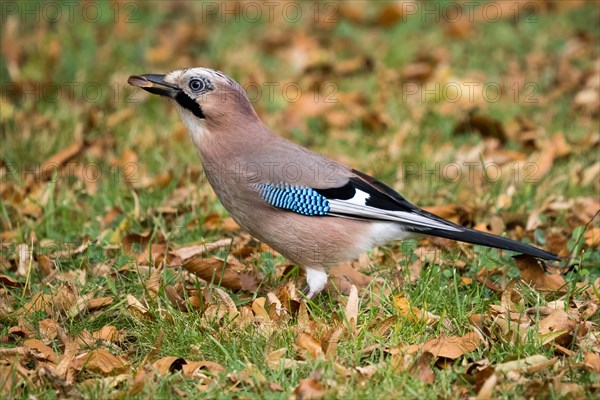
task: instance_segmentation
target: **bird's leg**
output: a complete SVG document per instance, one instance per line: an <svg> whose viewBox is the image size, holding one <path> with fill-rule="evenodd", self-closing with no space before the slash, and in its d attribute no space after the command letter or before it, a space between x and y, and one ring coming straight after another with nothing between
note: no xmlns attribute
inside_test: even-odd
<svg viewBox="0 0 600 400"><path fill-rule="evenodd" d="M306 279L307 285L302 291L308 299L312 299L316 295L322 291L325 287L327 283L327 276L326 272L320 269L309 268L305 268L306 274Z"/></svg>

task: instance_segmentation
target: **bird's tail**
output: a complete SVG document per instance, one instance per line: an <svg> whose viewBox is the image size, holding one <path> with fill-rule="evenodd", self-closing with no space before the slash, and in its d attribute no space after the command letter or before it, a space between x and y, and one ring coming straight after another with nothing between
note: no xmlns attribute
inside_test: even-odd
<svg viewBox="0 0 600 400"><path fill-rule="evenodd" d="M557 261L561 260L556 255L527 244L523 243L499 236L460 226L423 210L419 210L419 214L425 215L439 222L443 222L459 229L451 230L447 230L435 228L421 229L415 230L415 232L454 240L464 242L518 252L524 254L529 255L546 260Z"/></svg>

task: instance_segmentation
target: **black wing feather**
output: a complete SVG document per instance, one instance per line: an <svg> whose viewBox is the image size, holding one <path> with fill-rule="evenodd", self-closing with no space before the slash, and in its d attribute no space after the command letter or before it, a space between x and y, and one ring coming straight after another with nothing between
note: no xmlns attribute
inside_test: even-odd
<svg viewBox="0 0 600 400"><path fill-rule="evenodd" d="M351 170L356 176L351 178L346 185L338 188L320 189L314 189L320 194L329 199L342 200L348 200L355 196L357 189L369 195L364 205L384 210L410 212L456 229L452 230L445 230L434 227L413 226L409 224L404 225L407 231L441 237L464 242L518 252L547 260L560 261L556 255L537 248L533 246L495 235L460 226L419 208L409 202L397 192L390 187L370 176L355 170Z"/></svg>

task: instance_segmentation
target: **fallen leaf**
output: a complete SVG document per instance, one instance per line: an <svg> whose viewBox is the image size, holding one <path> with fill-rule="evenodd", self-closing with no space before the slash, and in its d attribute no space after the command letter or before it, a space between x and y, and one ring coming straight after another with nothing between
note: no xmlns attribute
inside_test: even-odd
<svg viewBox="0 0 600 400"><path fill-rule="evenodd" d="M137 299L133 295L129 294L126 297L126 299L128 304L127 308L131 313L140 317L147 318L151 318L149 311L146 306L145 306Z"/></svg>
<svg viewBox="0 0 600 400"><path fill-rule="evenodd" d="M28 339L23 342L23 346L29 348L38 352L44 355L49 362L56 364L57 360L57 356L53 349L44 343L40 340L36 339Z"/></svg>
<svg viewBox="0 0 600 400"><path fill-rule="evenodd" d="M431 384L435 382L435 375L431 367L434 357L432 353L425 351L416 359L409 372L413 376L421 381L426 384Z"/></svg>
<svg viewBox="0 0 600 400"><path fill-rule="evenodd" d="M170 252L180 258L184 262L194 257L202 256L206 253L211 252L218 249L225 248L232 246L232 239L222 239L217 241L203 244L199 245L192 245L178 248Z"/></svg>
<svg viewBox="0 0 600 400"><path fill-rule="evenodd" d="M483 400L492 399L493 392L498 382L498 375L492 372L483 383L481 387L476 396L476 400Z"/></svg>
<svg viewBox="0 0 600 400"><path fill-rule="evenodd" d="M259 280L257 276L246 271L246 267L234 258L230 257L225 261L215 257L205 258L194 257L184 262L183 268L195 274L204 280L232 290L240 290L243 288L249 291L254 291L258 288Z"/></svg>
<svg viewBox="0 0 600 400"><path fill-rule="evenodd" d="M159 374L163 375L167 375L178 371L182 371L184 366L188 362L184 359L179 357L171 356L161 358L153 363L153 367Z"/></svg>
<svg viewBox="0 0 600 400"><path fill-rule="evenodd" d="M344 263L330 269L329 276L330 282L334 284L341 294L346 296L350 294L350 290L353 285L360 289L366 288L371 281L370 277L354 269L350 264Z"/></svg>
<svg viewBox="0 0 600 400"><path fill-rule="evenodd" d="M347 321L348 321L350 333L355 337L357 333L357 324L359 304L358 293L356 286L352 285L350 289L350 292L345 310L345 316Z"/></svg>
<svg viewBox="0 0 600 400"><path fill-rule="evenodd" d="M298 399L303 400L315 400L320 399L325 396L326 392L324 387L318 379L312 378L305 378L300 381L298 386L294 389L294 393Z"/></svg>
<svg viewBox="0 0 600 400"><path fill-rule="evenodd" d="M419 308L410 306L408 299L401 295L395 295L394 298L394 304L397 308L400 314L405 317L412 322L424 322L427 324L431 325L438 321L439 321L440 317L434 314L427 311L421 310Z"/></svg>
<svg viewBox="0 0 600 400"><path fill-rule="evenodd" d="M156 268L155 268L150 277L144 284L145 288L151 299L156 299L162 283L162 277L163 265L162 263Z"/></svg>
<svg viewBox="0 0 600 400"><path fill-rule="evenodd" d="M225 373L226 371L225 367L218 363L211 361L190 361L186 360L186 363L182 367L184 377L197 378L207 373L214 374Z"/></svg>
<svg viewBox="0 0 600 400"><path fill-rule="evenodd" d="M321 344L310 335L304 332L300 334L297 340L297 344L300 348L305 350L311 358L315 359L323 356L323 350Z"/></svg>
<svg viewBox="0 0 600 400"><path fill-rule="evenodd" d="M101 329L97 331L92 333L92 337L99 340L103 340L109 342L115 342L119 339L120 335L119 330L114 326L108 325L104 325Z"/></svg>
<svg viewBox="0 0 600 400"><path fill-rule="evenodd" d="M572 339L572 333L577 325L577 321L571 319L565 311L561 309L557 309L548 316L539 322L539 334L543 337L554 333L553 340L557 343L564 346L569 345Z"/></svg>
<svg viewBox="0 0 600 400"><path fill-rule="evenodd" d="M507 134L501 121L484 115L471 113L466 116L453 130L453 134L459 134L468 133L472 131L478 132L482 137L499 139L502 144L507 141Z"/></svg>
<svg viewBox="0 0 600 400"><path fill-rule="evenodd" d="M402 19L405 14L406 9L402 1L395 1L385 5L379 12L375 20L376 25L384 28L388 28L394 25Z"/></svg>
<svg viewBox="0 0 600 400"><path fill-rule="evenodd" d="M592 372L600 373L600 354L592 352L589 352L585 354L584 359L584 364L585 368Z"/></svg>
<svg viewBox="0 0 600 400"><path fill-rule="evenodd" d="M524 255L513 256L516 261L518 267L521 273L522 280L531 285L535 288L541 291L556 291L560 293L566 293L567 289L565 280L561 275L553 274L546 274L544 270L535 257Z"/></svg>
<svg viewBox="0 0 600 400"><path fill-rule="evenodd" d="M79 355L73 359L71 367L77 370L85 370L89 372L96 373L104 376L117 375L125 372L129 369L129 365L121 358L117 357L110 353L105 349L97 349Z"/></svg>
<svg viewBox="0 0 600 400"><path fill-rule="evenodd" d="M479 336L475 333L469 333L461 337L455 336L450 337L443 335L435 339L430 340L426 342L421 346L422 352L430 352L436 357L443 357L451 359L455 359L463 355L473 351L479 346L481 342Z"/></svg>
<svg viewBox="0 0 600 400"><path fill-rule="evenodd" d="M549 359L543 355L534 355L523 359L508 362L499 364L495 367L495 371L501 373L508 373L512 371L527 372L535 372L540 371L549 367L555 364L558 360L557 358Z"/></svg>

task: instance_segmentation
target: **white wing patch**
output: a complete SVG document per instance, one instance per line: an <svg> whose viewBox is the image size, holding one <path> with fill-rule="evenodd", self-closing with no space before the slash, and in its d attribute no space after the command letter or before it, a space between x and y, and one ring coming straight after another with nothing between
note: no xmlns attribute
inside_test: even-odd
<svg viewBox="0 0 600 400"><path fill-rule="evenodd" d="M343 202L361 206L365 205L367 200L370 198L370 194L358 189L356 189L355 194L352 198L343 201Z"/></svg>
<svg viewBox="0 0 600 400"><path fill-rule="evenodd" d="M394 211L382 209L366 205L366 201L370 198L370 194L357 189L355 195L351 198L347 200L328 199L330 208L329 215L349 217L355 216L358 218L367 218L391 221L412 225L416 227L433 228L449 231L461 232L463 230L420 214L404 211Z"/></svg>

